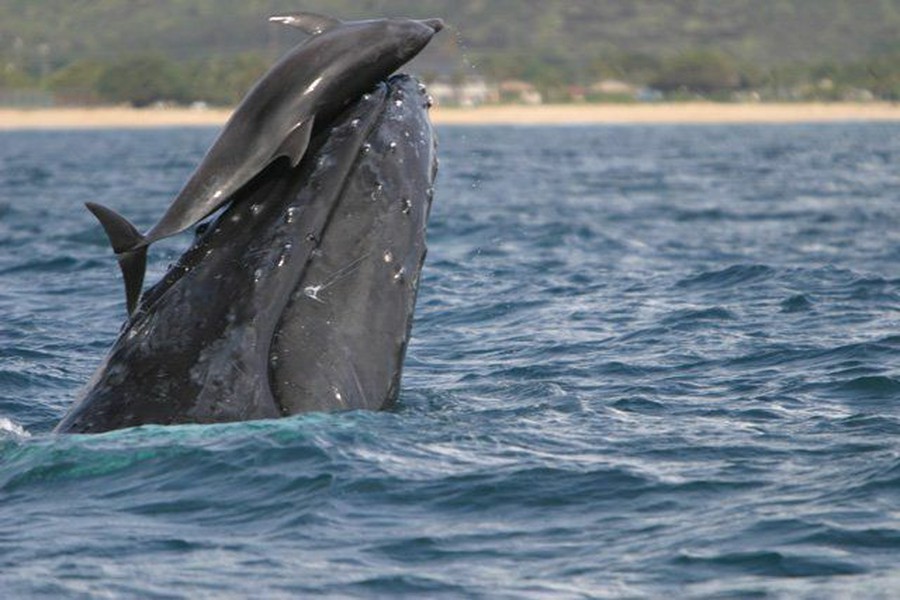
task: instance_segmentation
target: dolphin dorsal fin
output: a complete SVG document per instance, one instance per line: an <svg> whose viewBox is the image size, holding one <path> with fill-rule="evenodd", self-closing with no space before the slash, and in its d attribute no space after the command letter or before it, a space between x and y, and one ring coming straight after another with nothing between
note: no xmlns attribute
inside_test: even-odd
<svg viewBox="0 0 900 600"><path fill-rule="evenodd" d="M297 28L311 35L319 35L342 24L342 20L313 13L301 12L282 15L270 16L268 21L282 23Z"/></svg>

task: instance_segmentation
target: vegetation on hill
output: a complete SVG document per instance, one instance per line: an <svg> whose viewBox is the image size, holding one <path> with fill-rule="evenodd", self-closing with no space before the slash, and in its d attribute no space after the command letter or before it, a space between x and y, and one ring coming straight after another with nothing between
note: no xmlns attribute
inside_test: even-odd
<svg viewBox="0 0 900 600"><path fill-rule="evenodd" d="M620 80L638 86L650 86L673 97L702 95L721 99L748 92L767 98L842 98L863 91L873 97L900 100L900 0L623 0L306 0L301 8L351 19L383 15L442 16L451 26L414 65L418 72L432 79L442 77L455 82L478 75L495 81L518 80L533 83L548 99L569 99L573 87L588 87L601 80ZM219 104L233 103L276 56L300 39L302 35L264 19L296 3L265 0L0 0L0 89L46 89L75 101L203 101Z"/></svg>

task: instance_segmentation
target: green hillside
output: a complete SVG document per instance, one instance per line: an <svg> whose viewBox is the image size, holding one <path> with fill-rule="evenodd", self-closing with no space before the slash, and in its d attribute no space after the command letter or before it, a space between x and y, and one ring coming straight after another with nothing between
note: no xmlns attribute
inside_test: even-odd
<svg viewBox="0 0 900 600"><path fill-rule="evenodd" d="M441 16L451 25L416 64L419 70L455 78L475 74L495 79L512 78L529 80L547 88L613 77L641 84L659 82L663 71L684 54L713 56L746 85L791 76L798 65L821 70L819 76L842 77L840 69L873 70L865 65L876 65L875 79L890 78L900 52L900 0L603 0L311 0L300 2L265 0L0 0L0 87L44 86L61 70L66 84L82 76L94 87L101 67L134 55L151 56L191 68L195 80L209 63L226 74L236 59L254 67L268 62L301 37L297 32L265 22L268 15L301 8L352 19L384 15Z"/></svg>

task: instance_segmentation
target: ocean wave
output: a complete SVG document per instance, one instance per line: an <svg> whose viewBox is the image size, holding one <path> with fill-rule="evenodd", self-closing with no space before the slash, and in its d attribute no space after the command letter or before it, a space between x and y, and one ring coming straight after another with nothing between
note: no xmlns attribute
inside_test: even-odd
<svg viewBox="0 0 900 600"><path fill-rule="evenodd" d="M876 597L897 587L899 462L900 333L898 323L896 173L889 158L900 153L894 125L804 127L453 128L442 131L442 168L429 231L429 249L399 403L391 412L323 415L215 426L144 427L89 437L48 433L101 360L125 316L119 274L102 232L81 205L86 200L111 203L140 224L156 220L213 131L6 133L0 151L0 308L0 588L13 597L325 596L532 597ZM183 238L154 246L148 278L158 277L186 243Z"/></svg>

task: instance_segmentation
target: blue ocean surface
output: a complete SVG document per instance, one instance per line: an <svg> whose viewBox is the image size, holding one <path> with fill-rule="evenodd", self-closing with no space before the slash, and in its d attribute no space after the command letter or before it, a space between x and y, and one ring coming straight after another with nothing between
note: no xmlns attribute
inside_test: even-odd
<svg viewBox="0 0 900 600"><path fill-rule="evenodd" d="M83 206L85 200L109 204L145 228L160 216L216 134L211 130L0 132L0 591L2 598L397 598L896 598L900 592L900 124L747 126L440 127L441 170L429 231L429 248L399 406L390 412L325 414L216 426L146 427L87 437L50 432L99 364L125 317L120 277L103 233ZM148 281L156 281L191 240L189 235L153 246Z"/></svg>

